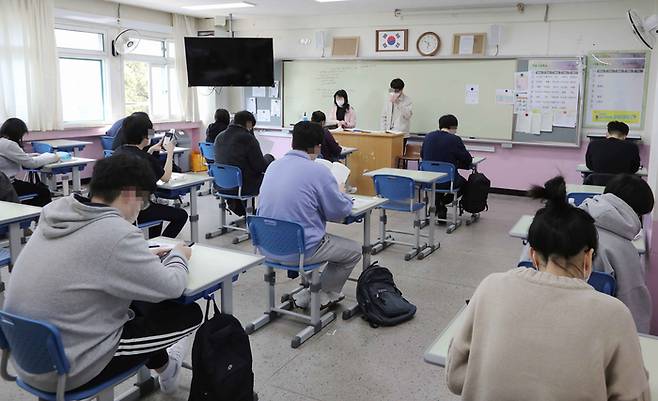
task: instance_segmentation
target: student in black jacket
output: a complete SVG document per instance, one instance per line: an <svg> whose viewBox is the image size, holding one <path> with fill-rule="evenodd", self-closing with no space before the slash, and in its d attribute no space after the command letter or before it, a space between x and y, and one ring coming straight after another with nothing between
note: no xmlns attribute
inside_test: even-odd
<svg viewBox="0 0 658 401"><path fill-rule="evenodd" d="M240 168L242 173L242 195L258 195L265 171L274 158L271 154L263 155L258 141L252 131L256 123L254 115L248 111L241 111L235 114L233 123L225 130L217 135L214 143L215 163L236 166ZM241 202L229 200L228 205L232 212L240 216L245 214L244 206ZM237 194L237 190L221 191L228 194Z"/></svg>
<svg viewBox="0 0 658 401"><path fill-rule="evenodd" d="M466 149L462 139L456 135L458 127L458 119L453 115L448 114L443 116L439 120L439 130L431 132L425 136L421 150L421 156L422 160L427 161L444 162L453 164L458 169L469 169L472 162L472 157ZM452 195L436 194L436 216L441 219L446 219L447 209L446 204L452 202ZM454 183L453 188L458 188L460 196L466 183L465 178L455 172ZM450 189L450 183L438 184L437 189Z"/></svg>
<svg viewBox="0 0 658 401"><path fill-rule="evenodd" d="M629 130L628 125L622 122L616 121L610 121L607 126L608 132L605 139L591 141L587 149L586 156L586 164L589 169L596 173L615 174L620 174L624 173L633 174L637 172L640 166L640 159L638 147L633 143L626 140Z"/></svg>
<svg viewBox="0 0 658 401"><path fill-rule="evenodd" d="M230 116L229 112L225 109L217 109L214 116L215 121L208 126L206 133L206 141L213 144L218 134L228 128L230 121Z"/></svg>
<svg viewBox="0 0 658 401"><path fill-rule="evenodd" d="M338 161L340 157L342 151L342 147L338 144L330 131L324 126L326 122L326 115L321 111L316 111L312 113L311 122L317 123L323 127L323 140L321 146L321 152L322 158L332 162Z"/></svg>

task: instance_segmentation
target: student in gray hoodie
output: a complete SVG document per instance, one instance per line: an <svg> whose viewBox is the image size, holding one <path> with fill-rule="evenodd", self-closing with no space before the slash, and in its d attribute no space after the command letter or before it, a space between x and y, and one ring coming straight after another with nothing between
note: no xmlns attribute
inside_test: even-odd
<svg viewBox="0 0 658 401"><path fill-rule="evenodd" d="M606 272L615 276L617 286L616 297L622 301L630 310L636 324L639 333L649 333L652 310L651 297L645 282L645 272L639 255L632 242L641 230L641 216L648 213L653 209L654 199L651 189L647 183L638 176L633 174L622 174L614 177L607 185L603 194L586 200L579 207L588 212L594 219L598 233L600 246L595 258L593 266L594 270Z"/></svg>
<svg viewBox="0 0 658 401"><path fill-rule="evenodd" d="M191 248L178 244L165 256L162 248L151 250L139 229L132 224L154 189L154 176L146 162L132 155L119 155L97 161L90 185L90 199L75 195L59 199L43 208L37 228L17 260L9 282L4 307L7 312L50 322L59 329L71 367L66 384L66 390L90 387L132 367L143 363L159 372L161 389L168 393L175 391L182 361L189 347L189 335L201 324L202 314L198 304L183 305L166 300L181 296L186 286ZM19 376L29 384L45 391L55 391L58 382L55 374L31 375L17 368Z"/></svg>

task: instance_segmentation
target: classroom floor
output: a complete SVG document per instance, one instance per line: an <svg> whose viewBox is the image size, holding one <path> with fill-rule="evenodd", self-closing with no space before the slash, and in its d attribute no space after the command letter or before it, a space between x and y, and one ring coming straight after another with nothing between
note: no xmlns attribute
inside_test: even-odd
<svg viewBox="0 0 658 401"><path fill-rule="evenodd" d="M394 272L396 283L407 299L419 307L414 320L395 327L373 329L359 317L344 322L340 317L341 307L335 308L339 318L296 350L290 347L290 340L303 326L286 318L277 320L250 336L254 363L255 387L261 401L366 401L459 400L446 388L443 369L423 361L424 352L472 294L479 282L490 273L503 271L515 266L522 247L520 240L511 238L506 234L522 214L534 213L539 204L526 198L498 195L490 195L489 209L474 226L463 226L448 236L443 229L438 230L441 248L425 260L404 262L403 258L406 248L394 246L372 258ZM266 303L262 269L254 268L245 274L235 283L234 308L236 316L245 324L260 316ZM200 197L200 236L215 230L218 223L217 202L212 196ZM150 401L187 401L192 372L184 370L179 391L171 397L155 392L144 400ZM0 380L1 401L21 401L35 399L12 384ZM359 223L348 226L329 224L328 232L362 241L362 227ZM203 243L252 251L250 242L231 245L232 233ZM411 214L394 214L389 219L391 227L405 230L411 227ZM344 291L347 297L342 304L349 305L355 302L355 283L347 282ZM278 273L277 291L295 288L295 282ZM360 262L351 276L357 278L361 270ZM182 232L182 239L189 240L189 227ZM118 395L131 384L125 383L117 391ZM376 239L376 225L373 221L372 234ZM3 278L7 282L7 272L3 270Z"/></svg>

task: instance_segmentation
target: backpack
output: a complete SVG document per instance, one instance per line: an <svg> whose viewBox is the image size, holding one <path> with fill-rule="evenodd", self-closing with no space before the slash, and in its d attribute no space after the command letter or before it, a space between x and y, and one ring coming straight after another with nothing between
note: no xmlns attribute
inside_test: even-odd
<svg viewBox="0 0 658 401"><path fill-rule="evenodd" d="M460 214L463 214L463 211L473 214L479 213L488 209L487 199L491 183L489 179L482 173L474 172L469 177L464 189L460 204Z"/></svg>
<svg viewBox="0 0 658 401"><path fill-rule="evenodd" d="M380 326L393 326L406 321L412 319L417 310L416 306L410 303L403 297L401 292L396 286L394 282L392 273L387 268L379 266L376 261L361 273L357 283L356 294L358 304L362 313L362 317L369 322L371 327L376 328Z"/></svg>
<svg viewBox="0 0 658 401"><path fill-rule="evenodd" d="M193 343L192 356L193 374L188 401L254 401L258 399L253 391L254 379L252 368L252 356L248 337L239 321L233 315L221 313L213 299L215 313L213 317L208 319L209 300L206 306L206 317L204 323L199 327Z"/></svg>

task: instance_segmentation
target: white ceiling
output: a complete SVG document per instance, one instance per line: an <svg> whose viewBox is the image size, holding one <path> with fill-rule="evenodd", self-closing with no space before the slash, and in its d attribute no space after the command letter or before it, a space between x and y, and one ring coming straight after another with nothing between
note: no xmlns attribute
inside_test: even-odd
<svg viewBox="0 0 658 401"><path fill-rule="evenodd" d="M315 15L391 12L398 8L407 9L411 8L442 7L471 7L499 5L514 5L518 1L490 0L349 0L344 2L320 3L313 0L245 0L257 6L249 8L195 11L182 8L184 6L225 3L234 3L242 0L105 0L146 8L201 17L212 17L232 13L235 17L248 16L282 16ZM526 4L578 3L606 0L520 0Z"/></svg>

